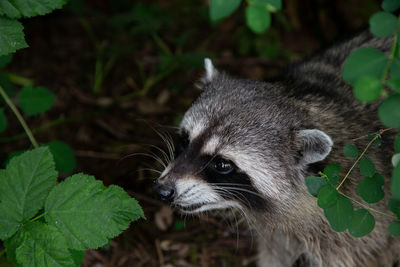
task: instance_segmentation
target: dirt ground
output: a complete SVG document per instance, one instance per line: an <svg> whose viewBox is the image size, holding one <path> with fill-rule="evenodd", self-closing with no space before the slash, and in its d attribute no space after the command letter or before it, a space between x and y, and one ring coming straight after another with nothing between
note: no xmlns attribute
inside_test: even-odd
<svg viewBox="0 0 400 267"><path fill-rule="evenodd" d="M183 217L153 197L151 190L152 181L158 174L148 169L163 170L153 158L135 154L148 153L162 154L153 146L167 149L157 131L175 137L176 127L185 111L200 92L193 85L202 74L202 61L205 56L211 57L218 68L243 77L257 79L268 79L289 62L300 60L339 37L365 27L371 14L379 8L379 1L351 0L347 1L301 0L283 0L283 11L273 15L272 26L268 33L258 36L245 27L243 7L232 16L217 24L210 23L207 14L207 1L162 0L140 1L74 0L65 8L46 16L23 20L27 42L31 47L17 52L12 63L5 71L21 78L27 78L55 92L57 96L55 106L43 115L26 118L37 139L43 143L61 139L73 148L77 161L77 171L94 175L107 185L114 184L121 186L140 202L147 218L133 223L130 228L104 248L86 252L83 266L147 266L186 266L255 266L256 243L253 236L241 224L209 216ZM21 134L23 130L8 110L9 128L0 135L2 161L13 151L25 149L30 146L27 138Z"/></svg>

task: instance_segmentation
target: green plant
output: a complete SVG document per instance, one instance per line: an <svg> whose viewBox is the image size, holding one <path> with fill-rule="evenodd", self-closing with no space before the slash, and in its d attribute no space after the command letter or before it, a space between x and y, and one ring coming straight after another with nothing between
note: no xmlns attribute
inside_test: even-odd
<svg viewBox="0 0 400 267"><path fill-rule="evenodd" d="M282 8L282 0L246 0L247 4L245 10L246 24L253 32L258 33L262 33L266 31L269 27L271 22L271 16L270 14L279 10ZM215 22L220 20L232 14L239 7L243 0L210 0L209 3L210 6L209 11L210 19Z"/></svg>
<svg viewBox="0 0 400 267"><path fill-rule="evenodd" d="M360 237L366 235L372 231L375 225L375 219L369 211L380 214L377 216L387 216L396 220L389 227L389 233L394 236L400 236L400 166L399 162L400 156L400 134L395 140L395 154L392 159L394 167L391 188L392 197L387 205L394 215L377 210L346 195L339 190L357 164L359 164L360 171L364 178L359 182L357 189L359 196L367 203L376 203L383 199L385 193L382 189L384 182L383 176L376 172L375 165L365 154L372 144L379 145L379 139L384 132L400 125L400 64L399 41L400 18L391 13L400 8L400 1L384 0L382 4L383 11L375 13L370 20L370 30L373 35L383 38L393 36L393 42L391 51L388 57L382 52L374 48L363 47L351 53L343 66L343 79L352 85L354 89L354 96L362 102L372 102L381 97L385 98L379 107L378 114L382 123L390 128L382 130L370 137L370 141L361 153L353 144L346 145L343 151L346 156L357 159L337 186L340 167L336 165L330 165L321 172L319 177L307 177L305 182L310 193L318 198L317 203L322 208L333 230L341 232L346 230L355 237ZM354 211L352 203L356 203L363 208Z"/></svg>
<svg viewBox="0 0 400 267"><path fill-rule="evenodd" d="M94 249L105 245L129 226L130 222L144 217L143 212L136 200L130 197L122 188L115 186L106 187L92 177L84 174L76 174L56 185L57 175L53 158L48 148L40 147L22 154L11 159L6 169L0 170L0 211L2 215L0 219L0 239L4 241L5 250L10 261L23 266L80 266L83 258L83 251L90 248Z"/></svg>

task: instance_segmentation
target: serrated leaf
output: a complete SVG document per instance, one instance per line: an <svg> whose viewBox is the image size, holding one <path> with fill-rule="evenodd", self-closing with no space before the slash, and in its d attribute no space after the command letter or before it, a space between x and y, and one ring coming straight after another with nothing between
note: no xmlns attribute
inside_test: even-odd
<svg viewBox="0 0 400 267"><path fill-rule="evenodd" d="M384 0L381 5L382 9L388 12L393 12L397 10L400 6L400 1L396 0Z"/></svg>
<svg viewBox="0 0 400 267"><path fill-rule="evenodd" d="M4 131L7 127L7 119L5 115L4 110L3 108L0 108L0 132Z"/></svg>
<svg viewBox="0 0 400 267"><path fill-rule="evenodd" d="M0 239L5 239L14 234L22 222L24 222L36 214L43 206L46 198L49 192L56 182L57 176L55 169L54 162L51 154L47 148L42 147L24 153L11 159L6 170L0 171L0 215Z"/></svg>
<svg viewBox="0 0 400 267"><path fill-rule="evenodd" d="M397 153L393 155L391 160L393 167L396 167L400 161L400 153Z"/></svg>
<svg viewBox="0 0 400 267"><path fill-rule="evenodd" d="M376 100L379 96L381 92L382 88L382 86L380 80L374 77L366 76L359 78L355 83L353 91L354 96L360 101L363 102L372 102Z"/></svg>
<svg viewBox="0 0 400 267"><path fill-rule="evenodd" d="M335 204L337 200L339 195L336 189L330 185L326 185L319 190L317 203L319 207L324 208L330 207L331 206Z"/></svg>
<svg viewBox="0 0 400 267"><path fill-rule="evenodd" d="M345 197L344 196L339 194L339 195L335 204L329 207L324 209L324 213L334 231L341 232L345 231L349 226L350 225L353 212L353 206L351 202Z"/></svg>
<svg viewBox="0 0 400 267"><path fill-rule="evenodd" d="M0 17L0 56L7 55L16 51L16 50L28 47L28 46L24 38L23 27L19 21Z"/></svg>
<svg viewBox="0 0 400 267"><path fill-rule="evenodd" d="M83 265L82 264L85 254L85 251L73 250L70 249L69 252L71 253L73 260L75 264L75 266L79 267Z"/></svg>
<svg viewBox="0 0 400 267"><path fill-rule="evenodd" d="M365 209L359 209L354 211L351 220L351 222L348 228L349 233L354 237L360 237L364 236L368 234L374 229L375 225L375 220L372 214Z"/></svg>
<svg viewBox="0 0 400 267"><path fill-rule="evenodd" d="M394 147L395 153L400 153L400 133L398 133L395 139L394 143Z"/></svg>
<svg viewBox="0 0 400 267"><path fill-rule="evenodd" d="M56 167L57 170L62 173L70 173L74 171L76 166L76 162L73 150L71 149L69 145L63 142L59 141L54 141L49 143L45 146L48 146L54 158L55 163Z"/></svg>
<svg viewBox="0 0 400 267"><path fill-rule="evenodd" d="M393 171L391 187L392 196L395 200L396 199L400 200L400 165L398 164L394 169Z"/></svg>
<svg viewBox="0 0 400 267"><path fill-rule="evenodd" d="M16 256L17 262L25 267L45 267L49 266L60 267L68 267L75 266L71 255L69 251L64 236L55 227L36 221L25 225L22 230L24 235L24 239L21 245L16 249Z"/></svg>
<svg viewBox="0 0 400 267"><path fill-rule="evenodd" d="M379 180L376 179L372 177L366 177L360 181L357 187L358 194L362 197L362 199L368 203L375 203L381 200L384 196L384 192L382 189L382 185Z"/></svg>
<svg viewBox="0 0 400 267"><path fill-rule="evenodd" d="M387 59L385 55L382 51L372 48L363 47L358 49L350 54L347 58L343 66L342 73L343 79L353 85L362 77L366 76L373 77L379 79L381 78L385 67L387 62Z"/></svg>
<svg viewBox="0 0 400 267"><path fill-rule="evenodd" d="M397 25L397 17L392 14L388 12L385 12L381 11L383 12L378 12L373 15L370 19L369 23L370 25L370 29L371 33L378 37L384 38L392 35L396 29Z"/></svg>
<svg viewBox="0 0 400 267"><path fill-rule="evenodd" d="M132 198L120 187L114 186L105 187L101 181L97 181L91 176L80 174L76 174L57 185L50 193L45 204L45 209L46 213L45 218L48 223L58 228L66 237L69 249L83 250L91 248L97 248L106 244L109 239L118 235L129 226L130 222L141 217L144 218L143 212L137 201Z"/></svg>
<svg viewBox="0 0 400 267"><path fill-rule="evenodd" d="M391 211L396 214L399 214L400 210L400 200L392 198L390 198L388 202L388 206Z"/></svg>
<svg viewBox="0 0 400 267"><path fill-rule="evenodd" d="M390 78L387 82L387 84L391 89L397 93L400 93L400 79L398 78Z"/></svg>
<svg viewBox="0 0 400 267"><path fill-rule="evenodd" d="M21 91L19 98L19 104L21 108L26 114L31 115L35 115L43 113L52 107L54 103L55 99L55 94L47 89L43 87L39 87L33 88L32 85L29 85L24 87Z"/></svg>
<svg viewBox="0 0 400 267"><path fill-rule="evenodd" d="M339 176L340 170L341 172L341 168L339 165L335 164L329 164L329 165L325 167L323 172L328 178L328 182L333 186L335 186L337 184Z"/></svg>
<svg viewBox="0 0 400 267"><path fill-rule="evenodd" d="M16 249L20 246L23 241L24 237L23 232L21 229L20 231L18 231L12 236L4 241L4 246L7 258L8 261L13 263L15 264L19 264L17 263L16 254Z"/></svg>
<svg viewBox="0 0 400 267"><path fill-rule="evenodd" d="M266 6L254 5L250 5L248 6L247 6L245 11L246 17L246 23L250 29L254 32L259 34L265 32L268 28L270 26L271 20L271 16Z"/></svg>
<svg viewBox="0 0 400 267"><path fill-rule="evenodd" d="M43 15L49 13L55 9L61 8L68 0L2 0L0 3L0 15L4 15L10 18L16 19L23 17L31 17L39 15Z"/></svg>
<svg viewBox="0 0 400 267"><path fill-rule="evenodd" d="M392 222L389 226L388 230L391 235L395 237L396 237L400 236L400 221L394 221L396 222Z"/></svg>
<svg viewBox="0 0 400 267"><path fill-rule="evenodd" d="M373 162L367 157L363 156L365 157L362 157L359 164L360 164L360 171L364 176L371 177L375 174L375 166Z"/></svg>
<svg viewBox="0 0 400 267"><path fill-rule="evenodd" d="M378 111L379 119L380 119L382 123L388 127L399 127L400 125L400 95L396 94L392 95L391 95L380 104Z"/></svg>
<svg viewBox="0 0 400 267"><path fill-rule="evenodd" d="M305 178L305 183L310 194L314 196L315 197L317 197L318 193L322 187L328 184L327 180L323 178L319 177L311 176Z"/></svg>
<svg viewBox="0 0 400 267"><path fill-rule="evenodd" d="M348 157L354 158L359 156L359 152L357 148L358 147L354 147L356 146L352 144L348 144L344 146L343 151L344 155Z"/></svg>
<svg viewBox="0 0 400 267"><path fill-rule="evenodd" d="M209 11L210 17L212 21L216 21L226 17L230 15L239 7L242 0L210 0L210 9Z"/></svg>
<svg viewBox="0 0 400 267"><path fill-rule="evenodd" d="M0 68L3 68L4 67L12 61L13 55L11 54L7 54L9 55L0 56Z"/></svg>

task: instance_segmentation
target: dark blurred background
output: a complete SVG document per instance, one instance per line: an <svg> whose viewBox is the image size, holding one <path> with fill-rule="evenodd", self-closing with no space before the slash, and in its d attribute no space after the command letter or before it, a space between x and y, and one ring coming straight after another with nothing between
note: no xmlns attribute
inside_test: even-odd
<svg viewBox="0 0 400 267"><path fill-rule="evenodd" d="M148 153L162 154L154 146L167 149L157 132L175 137L176 127L185 111L200 92L193 85L203 74L203 57L210 57L218 69L252 79L268 79L288 63L300 60L337 39L367 27L369 16L380 9L380 0L283 0L283 9L273 15L271 28L263 35L253 34L245 24L243 6L231 16L217 24L209 21L207 1L163 0L130 1L126 0L71 0L64 8L45 16L22 20L29 48L18 51L5 71L17 81L30 80L53 91L57 96L55 106L43 115L25 118L39 142L44 143L54 140L62 140L73 148L77 161L77 171L94 175L107 185L116 184L121 186L140 202L148 219L134 222L130 228L103 249L87 251L83 266L165 266L254 266L256 244L252 236L236 223L206 216L184 218L154 198L151 193L151 184L157 173L149 169L162 170L162 166L153 158L135 154ZM14 151L26 149L30 146L29 139L20 135L23 131L11 112L6 110L10 126L0 136L2 162Z"/></svg>

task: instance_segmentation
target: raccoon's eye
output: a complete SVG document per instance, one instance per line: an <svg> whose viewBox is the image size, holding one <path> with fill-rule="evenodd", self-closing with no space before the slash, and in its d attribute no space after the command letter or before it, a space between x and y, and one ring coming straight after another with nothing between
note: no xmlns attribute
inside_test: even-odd
<svg viewBox="0 0 400 267"><path fill-rule="evenodd" d="M217 158L213 161L212 166L218 173L223 174L228 174L234 171L235 167L233 163L231 161L220 158Z"/></svg>

